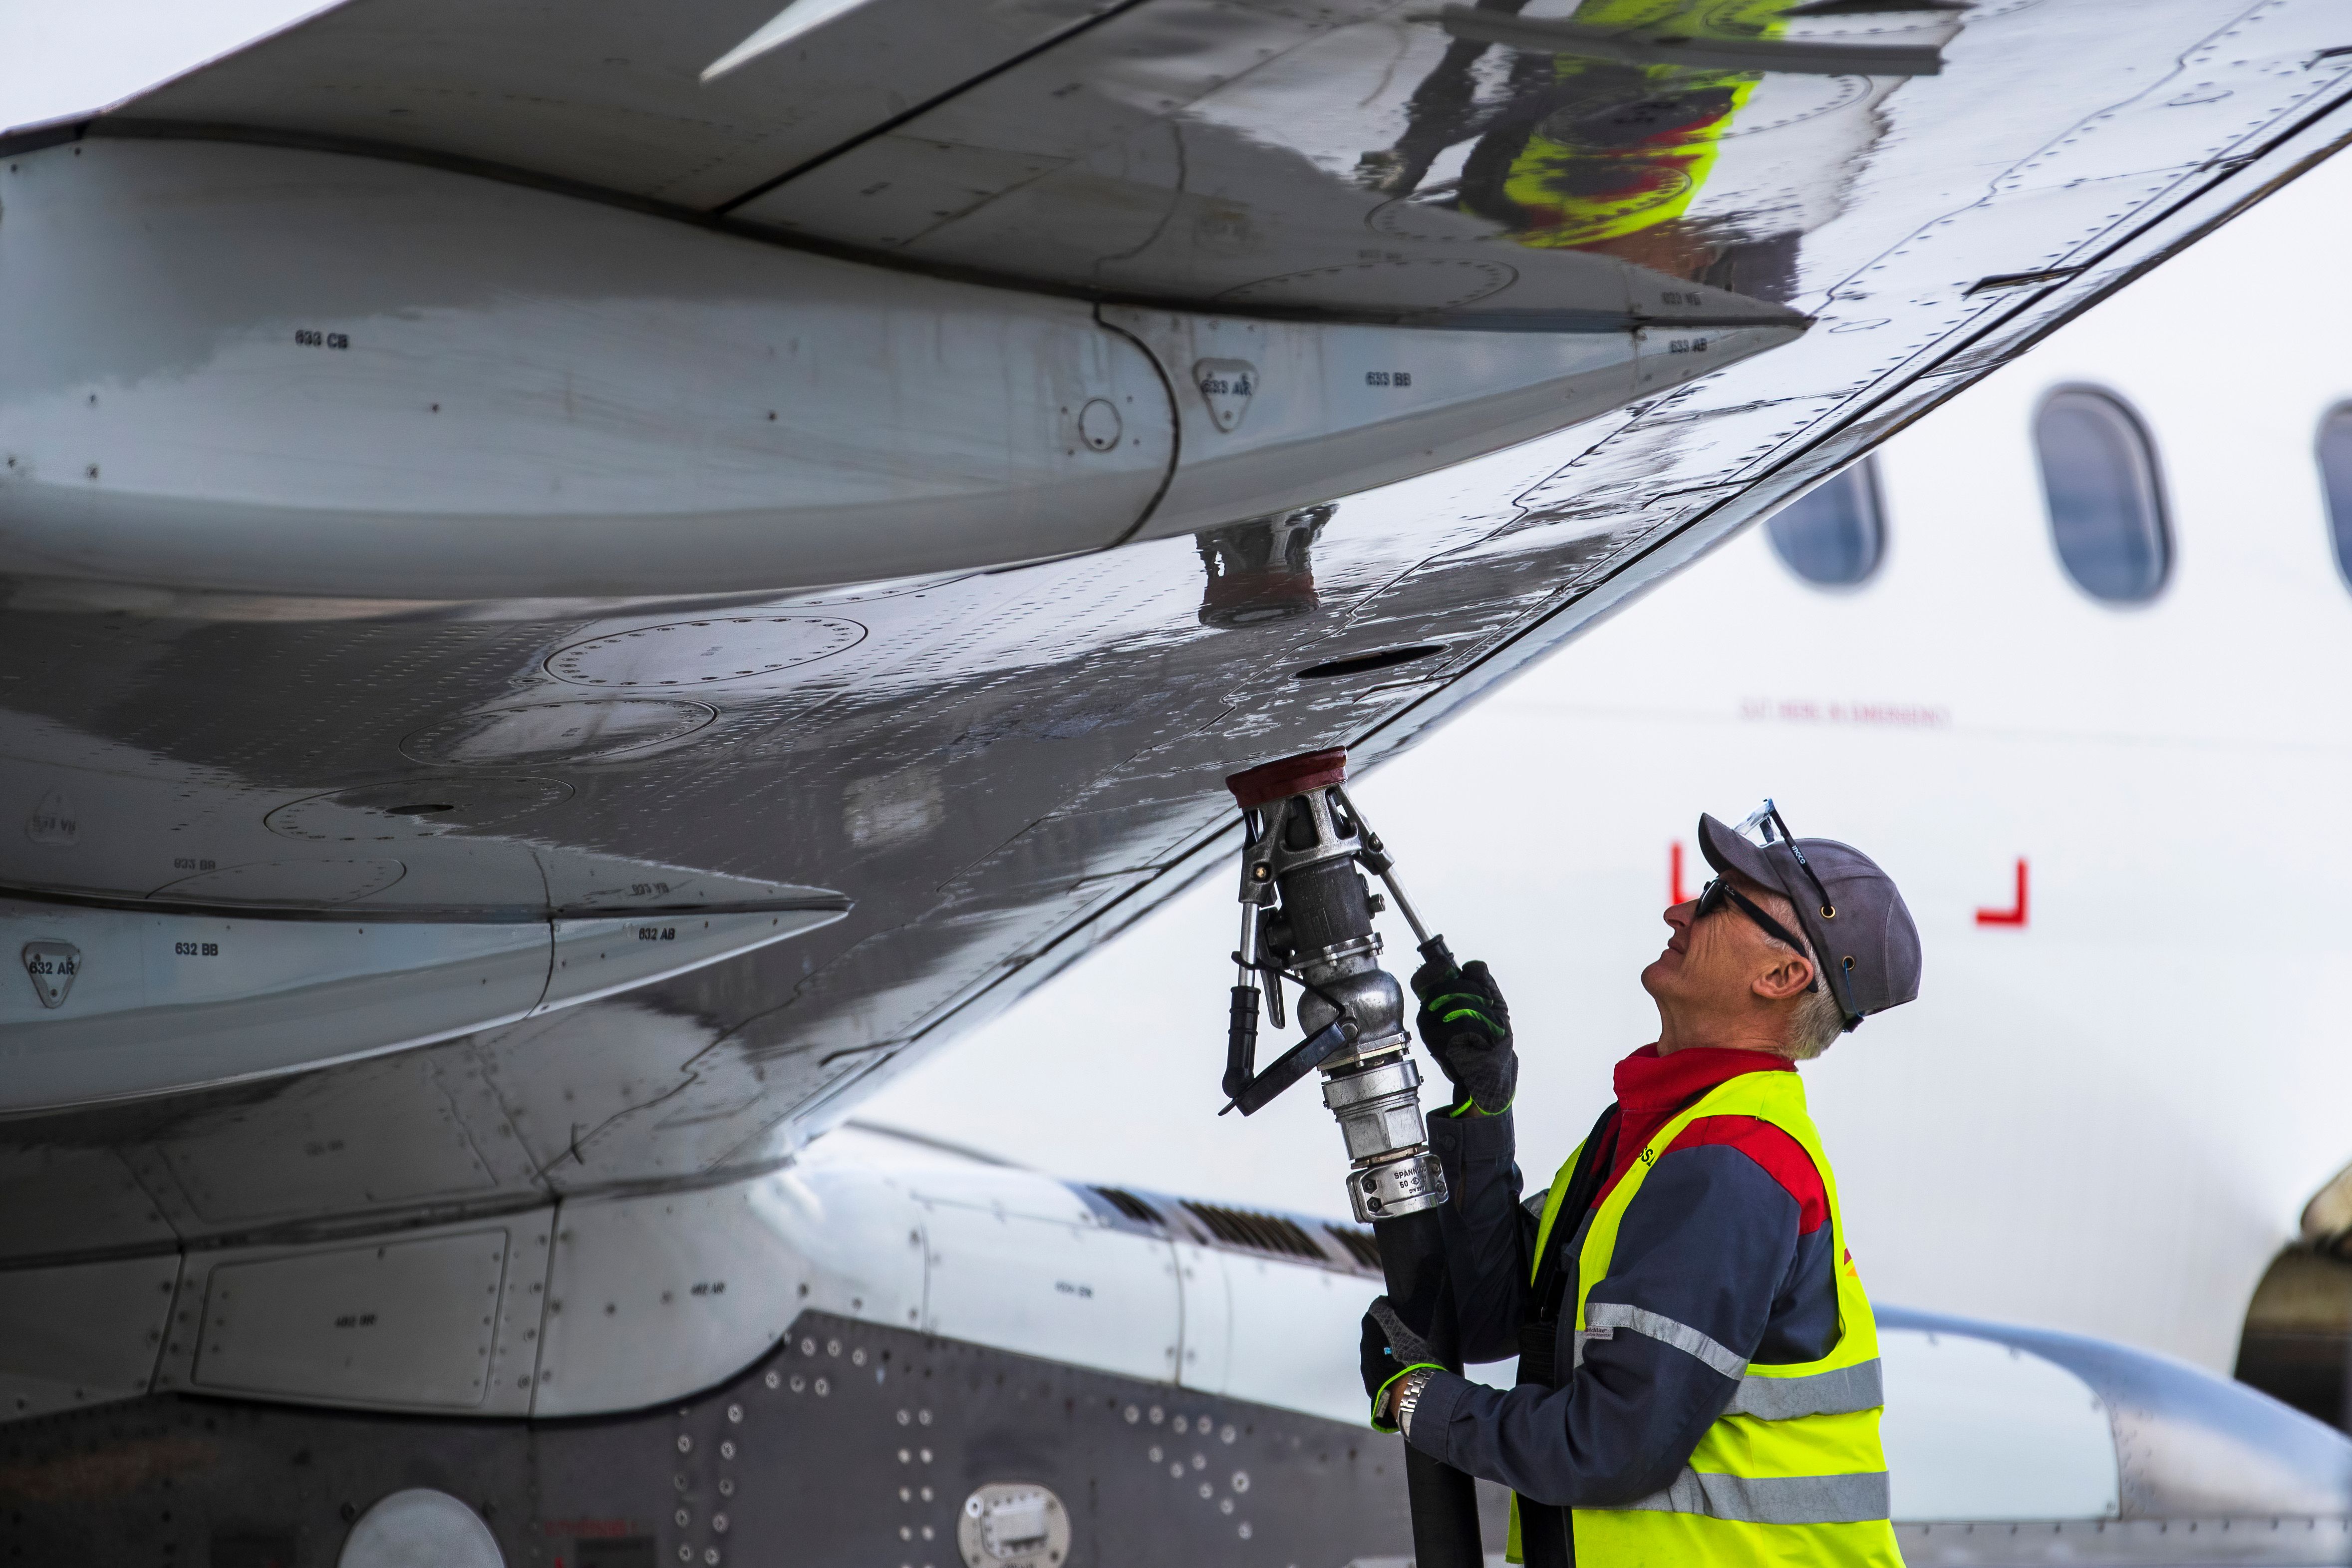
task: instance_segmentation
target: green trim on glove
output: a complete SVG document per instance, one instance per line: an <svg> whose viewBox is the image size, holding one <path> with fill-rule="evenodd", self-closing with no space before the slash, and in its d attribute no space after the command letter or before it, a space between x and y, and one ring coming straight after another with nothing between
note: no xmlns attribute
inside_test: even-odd
<svg viewBox="0 0 2352 1568"><path fill-rule="evenodd" d="M1497 1115L1509 1107L1515 1092L1518 1065L1511 1031L1510 1010L1483 960L1457 968L1432 960L1413 975L1413 993L1423 999L1413 1025L1418 1036L1460 1098L1473 1101L1482 1115Z"/></svg>
<svg viewBox="0 0 2352 1568"><path fill-rule="evenodd" d="M1444 1371L1444 1367L1435 1363L1417 1363L1404 1368L1385 1382L1372 1398L1370 1423L1374 1430L1393 1435L1399 1433L1400 1428L1394 1426L1383 1426L1380 1419L1380 1411L1391 1390L1404 1377L1418 1370Z"/></svg>
<svg viewBox="0 0 2352 1568"><path fill-rule="evenodd" d="M1465 1018L1475 1019L1499 1037L1508 1034L1508 1025L1497 1021L1486 1009L1493 1000L1479 994L1454 993L1440 996L1424 1005L1441 1022L1450 1024Z"/></svg>

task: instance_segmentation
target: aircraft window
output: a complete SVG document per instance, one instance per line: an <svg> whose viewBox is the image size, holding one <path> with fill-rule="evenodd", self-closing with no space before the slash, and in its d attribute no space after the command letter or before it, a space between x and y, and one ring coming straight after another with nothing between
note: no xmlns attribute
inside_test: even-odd
<svg viewBox="0 0 2352 1568"><path fill-rule="evenodd" d="M2155 454L2145 426L2118 399L2102 390L2063 387L2045 400L2035 420L2034 435L2053 541L2063 568L2078 586L2095 598L2114 604L2148 601L2161 589L2169 573L2171 547Z"/></svg>
<svg viewBox="0 0 2352 1568"><path fill-rule="evenodd" d="M2352 404L2334 408L2322 421L2317 437L2317 454L2336 562L2347 584L2352 584Z"/></svg>
<svg viewBox="0 0 2352 1568"><path fill-rule="evenodd" d="M1773 513L1765 523L1768 535L1784 564L1806 582L1823 586L1853 586L1864 582L1877 567L1884 551L1885 529L1874 459L1865 458Z"/></svg>

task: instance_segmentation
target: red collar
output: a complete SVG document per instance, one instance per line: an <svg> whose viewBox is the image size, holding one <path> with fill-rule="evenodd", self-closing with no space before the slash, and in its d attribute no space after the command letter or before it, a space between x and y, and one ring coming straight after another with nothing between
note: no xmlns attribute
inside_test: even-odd
<svg viewBox="0 0 2352 1568"><path fill-rule="evenodd" d="M1615 1065L1613 1088L1623 1112L1629 1119L1640 1119L1647 1112L1661 1112L1660 1122L1718 1084L1743 1074L1769 1070L1795 1071L1795 1064L1785 1058L1758 1050L1714 1047L1689 1047L1661 1058L1654 1044L1641 1047Z"/></svg>
<svg viewBox="0 0 2352 1568"><path fill-rule="evenodd" d="M1641 1047L1615 1065L1614 1082L1620 1110L1609 1174L1594 1202L1608 1192L1662 1127L1676 1114L1715 1087L1736 1077L1760 1071L1796 1071L1794 1062L1768 1052L1740 1048L1689 1047L1661 1058L1654 1044Z"/></svg>

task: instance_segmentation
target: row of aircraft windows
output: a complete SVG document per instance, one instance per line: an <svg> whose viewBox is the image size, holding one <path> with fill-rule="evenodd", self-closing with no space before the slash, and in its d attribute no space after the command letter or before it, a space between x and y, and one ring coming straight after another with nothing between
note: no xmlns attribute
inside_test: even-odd
<svg viewBox="0 0 2352 1568"><path fill-rule="evenodd" d="M2063 387L2045 398L2034 419L2033 438L2053 546L2064 571L2079 588L2098 601L2124 605L2147 602L2162 590L2171 572L2172 537L2153 440L2141 419L2116 395L2099 388ZM1825 587L1851 587L1868 580L1885 554L1885 519L1874 463L1865 458L1776 513L1767 521L1767 532L1782 561L1803 580ZM2352 584L2352 405L2333 410L2321 423L2316 449L2336 563L2347 584Z"/></svg>

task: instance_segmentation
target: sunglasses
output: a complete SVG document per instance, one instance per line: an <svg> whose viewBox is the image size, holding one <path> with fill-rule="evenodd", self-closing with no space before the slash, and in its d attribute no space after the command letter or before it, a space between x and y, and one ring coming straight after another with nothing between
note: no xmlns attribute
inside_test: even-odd
<svg viewBox="0 0 2352 1568"><path fill-rule="evenodd" d="M1729 904L1737 907L1768 934L1801 952L1808 952L1811 945L1790 931L1758 905L1733 887L1727 879L1718 877L1706 885L1697 900L1693 921L1703 920ZM1821 981L1818 972L1808 990L1820 989Z"/></svg>
<svg viewBox="0 0 2352 1568"><path fill-rule="evenodd" d="M1759 808L1741 822L1734 831L1744 837L1755 835L1767 849L1777 841L1784 844L1817 897L1820 920L1826 922L1836 919L1835 904L1772 800L1768 797ZM1764 931L1801 952L1822 952L1822 944L1800 940L1730 885L1727 879L1718 877L1703 889L1693 920L1700 919L1732 902ZM1813 989L1827 981L1829 991L1840 1008L1850 1032L1863 1016L1853 1005L1843 970L1851 964L1824 966L1817 960Z"/></svg>

